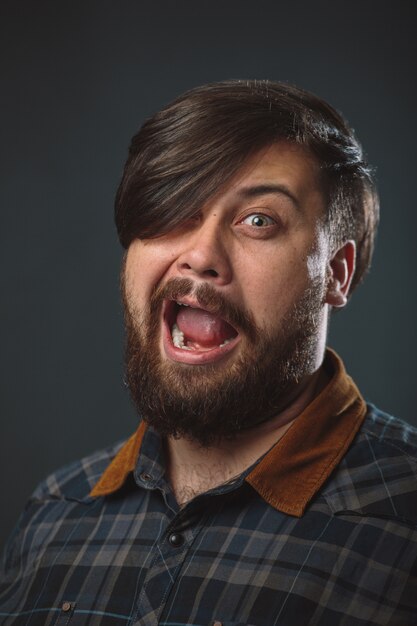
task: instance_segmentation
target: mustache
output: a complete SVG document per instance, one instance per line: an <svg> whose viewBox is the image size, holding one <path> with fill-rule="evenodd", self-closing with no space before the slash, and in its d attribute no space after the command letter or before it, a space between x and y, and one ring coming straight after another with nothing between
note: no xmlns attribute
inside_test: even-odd
<svg viewBox="0 0 417 626"><path fill-rule="evenodd" d="M247 310L230 301L214 287L208 283L196 284L191 279L173 278L163 285L157 286L151 294L150 301L150 310L151 316L154 320L161 309L164 300L178 300L185 296L192 295L202 309L207 309L212 313L220 317L237 330L246 334L249 339L254 342L258 340L260 333L251 313Z"/></svg>

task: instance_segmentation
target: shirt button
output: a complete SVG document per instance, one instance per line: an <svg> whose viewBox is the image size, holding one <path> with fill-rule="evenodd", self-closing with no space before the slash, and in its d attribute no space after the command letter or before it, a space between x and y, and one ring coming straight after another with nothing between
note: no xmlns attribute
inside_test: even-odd
<svg viewBox="0 0 417 626"><path fill-rule="evenodd" d="M61 606L62 611L67 612L71 610L71 603L69 602L63 602L62 607Z"/></svg>
<svg viewBox="0 0 417 626"><path fill-rule="evenodd" d="M174 547L180 547L184 542L184 536L178 533L172 533L169 537L169 543Z"/></svg>
<svg viewBox="0 0 417 626"><path fill-rule="evenodd" d="M222 622L218 621L215 621L213 624L213 626L222 626Z"/></svg>
<svg viewBox="0 0 417 626"><path fill-rule="evenodd" d="M148 481L152 480L152 476L149 474L145 472L144 472L140 474L140 478L145 482L150 482Z"/></svg>

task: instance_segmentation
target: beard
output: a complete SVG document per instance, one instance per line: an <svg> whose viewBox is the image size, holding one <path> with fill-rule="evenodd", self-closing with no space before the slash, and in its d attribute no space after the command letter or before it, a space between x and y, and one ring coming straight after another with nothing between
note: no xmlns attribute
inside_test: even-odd
<svg viewBox="0 0 417 626"><path fill-rule="evenodd" d="M131 396L140 416L162 436L183 437L197 442L205 448L227 439L232 440L241 432L274 417L287 405L301 381L315 371L318 339L325 292L324 281L318 281L308 288L271 332L257 326L250 312L234 305L209 284L197 285L187 279L174 279L153 291L147 310L137 310L127 292L125 278L122 274L122 288L126 329L126 377ZM192 293L203 309L208 306L240 332L241 340L237 347L240 353L237 357L232 354L213 364L191 365L175 362L162 357L159 345L162 320L162 306L165 299L176 300Z"/></svg>

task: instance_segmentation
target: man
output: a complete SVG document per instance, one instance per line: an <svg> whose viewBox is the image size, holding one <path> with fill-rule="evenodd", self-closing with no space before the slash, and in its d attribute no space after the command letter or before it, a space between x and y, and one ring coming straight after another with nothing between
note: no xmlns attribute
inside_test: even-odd
<svg viewBox="0 0 417 626"><path fill-rule="evenodd" d="M98 453L50 476L34 493L6 550L1 596L1 625L240 625L407 625L416 623L416 430L366 404L337 355L324 347L331 311L343 307L370 265L379 208L372 176L353 133L338 113L315 96L287 85L265 81L227 81L189 91L145 123L134 138L116 200L116 222L120 240L126 251L121 278L127 330L127 381L141 420L137 432L125 443Z"/></svg>

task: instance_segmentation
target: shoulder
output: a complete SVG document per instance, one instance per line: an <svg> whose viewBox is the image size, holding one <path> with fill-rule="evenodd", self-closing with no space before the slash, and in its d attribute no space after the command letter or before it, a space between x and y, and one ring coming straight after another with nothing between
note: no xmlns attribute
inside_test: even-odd
<svg viewBox="0 0 417 626"><path fill-rule="evenodd" d="M91 490L103 472L125 442L120 442L115 444L69 464L49 475L36 489L28 501L5 547L0 569L0 578L13 580L23 563L33 561L46 551L50 538L65 529L66 520L83 515L83 509L92 505L95 499L89 496ZM50 533L53 526L54 532Z"/></svg>
<svg viewBox="0 0 417 626"><path fill-rule="evenodd" d="M409 424L378 409L372 405L368 405L368 411L362 427L350 448L325 488L323 494L334 513L346 512L393 519L413 525L417 525L417 429Z"/></svg>
<svg viewBox="0 0 417 626"><path fill-rule="evenodd" d="M362 433L365 433L374 440L376 440L403 451L404 454L417 460L417 428L402 420L392 416L380 410L372 404L368 404L368 411L362 429Z"/></svg>
<svg viewBox="0 0 417 626"><path fill-rule="evenodd" d="M47 476L44 481L40 483L32 495L31 500L36 500L40 501L52 499L83 501L90 500L89 493L105 470L110 463L124 444L126 440L123 440L103 449L97 451L85 457L71 463L61 468Z"/></svg>

